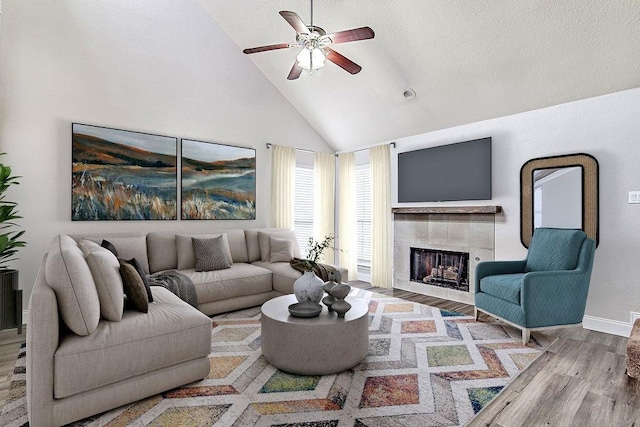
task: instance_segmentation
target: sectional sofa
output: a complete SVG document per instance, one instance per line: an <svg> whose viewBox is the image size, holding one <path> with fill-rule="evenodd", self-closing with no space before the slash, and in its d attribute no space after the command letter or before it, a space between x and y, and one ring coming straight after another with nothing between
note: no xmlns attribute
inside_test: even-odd
<svg viewBox="0 0 640 427"><path fill-rule="evenodd" d="M210 315L259 305L276 296L292 293L294 281L302 275L283 260L289 256L300 257L300 250L292 230L276 229L234 229L195 234L160 232L137 234L57 236L43 259L29 303L27 338L27 402L31 427L66 424L206 377L210 370L211 324ZM161 286L150 286L153 302L148 304L148 313L117 308L118 319L107 320L104 312L119 300L105 302L104 284L118 279L95 271L96 260L114 269L113 259L93 247L104 239L108 240L122 259L135 258L144 272L151 274L166 270L179 270L195 284L199 311ZM212 271L195 271L196 257L191 238L210 239L221 237L227 242L230 267ZM338 268L344 278L347 270ZM284 256L281 245L287 243Z"/></svg>

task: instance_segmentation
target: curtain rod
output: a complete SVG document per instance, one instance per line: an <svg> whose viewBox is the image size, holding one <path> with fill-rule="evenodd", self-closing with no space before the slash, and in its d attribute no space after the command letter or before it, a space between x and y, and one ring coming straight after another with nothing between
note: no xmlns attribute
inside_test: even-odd
<svg viewBox="0 0 640 427"><path fill-rule="evenodd" d="M297 151L299 151L311 153L315 153L315 151L309 150L307 149L293 148ZM268 149L269 149L274 145L270 143L266 143L267 150Z"/></svg>
<svg viewBox="0 0 640 427"><path fill-rule="evenodd" d="M365 148L352 151L355 153L355 152L359 152L363 151L370 150L371 147L367 148ZM391 142L387 144L391 146L394 148L396 148L396 142ZM348 152L339 152L341 153L336 153L336 157L340 154L346 153ZM382 143L381 145L383 145Z"/></svg>
<svg viewBox="0 0 640 427"><path fill-rule="evenodd" d="M296 151L299 151L311 153L315 153L316 152L311 150L305 149L295 148ZM353 153L357 152L369 150L371 147L367 148L352 151L355 152ZM266 148L269 149L274 145L270 143L266 143ZM391 142L388 144L394 148L396 147L396 142ZM339 156L337 155L342 153L337 153L334 155Z"/></svg>

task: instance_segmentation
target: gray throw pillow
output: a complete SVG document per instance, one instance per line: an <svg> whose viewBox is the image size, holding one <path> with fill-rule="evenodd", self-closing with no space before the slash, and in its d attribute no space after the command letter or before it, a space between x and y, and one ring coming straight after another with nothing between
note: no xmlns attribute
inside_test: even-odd
<svg viewBox="0 0 640 427"><path fill-rule="evenodd" d="M230 268L231 264L226 257L225 244L226 243L222 235L211 239L204 239L192 238L193 247L195 258L195 272L220 270Z"/></svg>

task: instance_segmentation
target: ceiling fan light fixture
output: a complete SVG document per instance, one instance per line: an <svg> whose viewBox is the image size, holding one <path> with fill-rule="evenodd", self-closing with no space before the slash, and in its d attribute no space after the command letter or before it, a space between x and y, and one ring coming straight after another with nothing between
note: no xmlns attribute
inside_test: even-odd
<svg viewBox="0 0 640 427"><path fill-rule="evenodd" d="M309 70L316 70L321 68L325 66L325 60L326 58L324 53L321 49L316 47L312 49L303 48L297 56L297 61L299 66L304 69Z"/></svg>

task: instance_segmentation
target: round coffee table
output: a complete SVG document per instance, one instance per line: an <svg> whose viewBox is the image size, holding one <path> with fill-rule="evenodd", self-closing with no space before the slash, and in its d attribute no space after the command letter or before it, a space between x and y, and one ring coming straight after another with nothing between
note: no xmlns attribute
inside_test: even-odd
<svg viewBox="0 0 640 427"><path fill-rule="evenodd" d="M318 317L310 318L297 318L289 315L288 306L297 302L295 295L286 295L269 300L261 306L261 340L262 352L266 360L274 366L286 372L303 375L322 375L342 372L355 366L365 358L368 352L369 343L368 332L369 325L368 306L357 298L347 297L346 299L353 307L340 319L335 312L330 312L322 303L323 309Z"/></svg>

